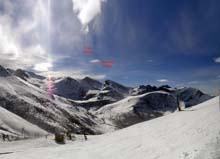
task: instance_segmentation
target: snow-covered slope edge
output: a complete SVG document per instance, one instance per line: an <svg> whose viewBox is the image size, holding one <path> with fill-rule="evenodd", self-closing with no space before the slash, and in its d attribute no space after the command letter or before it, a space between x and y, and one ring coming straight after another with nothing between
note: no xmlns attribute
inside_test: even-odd
<svg viewBox="0 0 220 159"><path fill-rule="evenodd" d="M42 136L47 134L47 132L34 125L30 123L18 116L1 107L0 108L0 134L8 134L9 136L20 137L37 137Z"/></svg>
<svg viewBox="0 0 220 159"><path fill-rule="evenodd" d="M88 142L73 142L73 144L69 144L64 146L33 149L3 156L4 159L24 159L28 158L37 159L40 157L42 159L55 158L70 159L74 156L75 159L129 159L157 159L199 159L216 159L220 157L218 151L214 151L208 147L211 143L215 144L219 138L220 126L219 98L217 97L197 106L182 112L178 112L142 123L120 130L110 133L95 137L89 137Z"/></svg>

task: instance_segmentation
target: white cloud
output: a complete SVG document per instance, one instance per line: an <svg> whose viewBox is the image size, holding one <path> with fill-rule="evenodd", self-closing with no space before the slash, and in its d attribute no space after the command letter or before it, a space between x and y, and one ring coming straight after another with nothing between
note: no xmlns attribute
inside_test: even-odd
<svg viewBox="0 0 220 159"><path fill-rule="evenodd" d="M50 63L39 63L34 66L34 70L40 72L46 72L50 71L50 69L54 66Z"/></svg>
<svg viewBox="0 0 220 159"><path fill-rule="evenodd" d="M152 59L150 59L148 60L146 61L150 63L154 62Z"/></svg>
<svg viewBox="0 0 220 159"><path fill-rule="evenodd" d="M1 21L0 28L0 53L4 56L2 57L6 57L10 59L15 59L20 55L21 51L18 44L16 42L13 38L12 33L10 30L10 28L6 25L7 26L2 25L1 26L2 22L1 20L0 23Z"/></svg>
<svg viewBox="0 0 220 159"><path fill-rule="evenodd" d="M198 81L191 81L186 84L193 85L198 84L200 82Z"/></svg>
<svg viewBox="0 0 220 159"><path fill-rule="evenodd" d="M165 79L160 79L158 80L157 81L157 82L164 83L169 82L169 80Z"/></svg>
<svg viewBox="0 0 220 159"><path fill-rule="evenodd" d="M106 79L107 76L103 74L97 74L99 75L95 74L90 74L92 75L87 75L90 77L97 80L101 80Z"/></svg>
<svg viewBox="0 0 220 159"><path fill-rule="evenodd" d="M29 8L24 12L27 13L19 17L16 12L15 14L16 8L21 6L11 1L0 1L0 6L3 7L4 12L0 16L0 63L6 67L17 68L31 68L35 67L38 68L43 63L48 63L47 47L44 42L48 40L48 34L44 34L48 32L48 13L47 4L44 4L42 0L36 0L38 1L31 0L27 1L23 1ZM23 8L19 8L20 11ZM17 23L14 22L17 21Z"/></svg>
<svg viewBox="0 0 220 159"><path fill-rule="evenodd" d="M214 59L215 64L216 63L220 63L220 57L218 57Z"/></svg>
<svg viewBox="0 0 220 159"><path fill-rule="evenodd" d="M107 0L72 0L73 4L73 9L76 14L77 14L78 18L80 21L83 27L83 30L86 32L90 31L88 26L91 21L99 14L101 13L101 8L102 2L104 2Z"/></svg>
<svg viewBox="0 0 220 159"><path fill-rule="evenodd" d="M89 63L98 63L102 62L98 59L94 59L89 61L91 62Z"/></svg>
<svg viewBox="0 0 220 159"><path fill-rule="evenodd" d="M83 69L81 70L82 69L74 70L69 70L65 69L65 70L54 71L50 71L50 75L53 77L71 77L75 79L81 79L87 77L87 76L97 80L102 80L106 78L107 76L104 74L94 74L88 73L84 70ZM46 76L47 76L48 73L46 72L42 72L39 74Z"/></svg>

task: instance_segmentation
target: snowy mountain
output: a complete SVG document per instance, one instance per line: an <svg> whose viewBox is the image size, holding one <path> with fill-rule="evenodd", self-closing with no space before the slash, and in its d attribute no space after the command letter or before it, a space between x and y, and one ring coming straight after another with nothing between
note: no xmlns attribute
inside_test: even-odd
<svg viewBox="0 0 220 159"><path fill-rule="evenodd" d="M132 159L136 158L141 159L218 159L220 156L220 127L219 99L216 97L206 102L181 112L177 112L165 116L141 123L114 132L96 136L88 136L88 141L82 141L82 136L77 136L76 141L71 142L67 142L67 144L61 146L51 143L52 138L47 140L43 139L21 141L14 143L0 143L1 148L0 152L12 152L9 154L0 156L4 159L37 159L39 158L44 159L53 158L72 159L74 155L75 159Z"/></svg>
<svg viewBox="0 0 220 159"><path fill-rule="evenodd" d="M117 129L119 128L123 128L134 124L148 120L161 116L169 112L173 112L176 111L177 107L177 102L176 98L172 95L168 93L164 92L158 92L160 91L156 92L148 93L137 96L130 96L124 99L112 104L107 105L99 109L96 113L99 117L103 119L103 121L109 125L111 125Z"/></svg>
<svg viewBox="0 0 220 159"><path fill-rule="evenodd" d="M38 75L32 72L23 70L22 69L18 69L15 71L10 69L6 69L11 73L9 74L14 75L26 81L31 84L36 86L40 88L44 88L43 87L45 83L45 79L46 79L44 76Z"/></svg>
<svg viewBox="0 0 220 159"><path fill-rule="evenodd" d="M111 80L106 80L104 83L103 90L107 90L110 89L114 90L123 96L127 96L129 93L131 88L124 86L118 83Z"/></svg>
<svg viewBox="0 0 220 159"><path fill-rule="evenodd" d="M88 100L88 99L94 101L108 101L108 103L111 103L116 102L128 96L130 92L131 88L124 86L116 82L109 80L105 80L100 90L99 91L95 90L89 90L86 94L84 98Z"/></svg>
<svg viewBox="0 0 220 159"><path fill-rule="evenodd" d="M80 82L74 79L69 77L66 77L62 79L58 81L57 80L54 84L55 89L56 88L55 94L56 94L63 97L70 99L76 100L80 100L84 95L86 93L82 87L81 88Z"/></svg>
<svg viewBox="0 0 220 159"><path fill-rule="evenodd" d="M80 80L77 80L70 77L64 77L66 78L62 78L56 81L54 85L56 89L55 94L56 94L63 97L75 100L82 100L83 98L89 90L97 90L101 89L102 83L91 78L87 77L84 78Z"/></svg>
<svg viewBox="0 0 220 159"><path fill-rule="evenodd" d="M204 93L197 89L193 88L188 87L190 88L185 88L179 89L174 92L175 95L179 97L179 99L185 102L186 107L190 107L191 106L196 105L203 102L208 100L212 98L213 98L213 97Z"/></svg>
<svg viewBox="0 0 220 159"><path fill-rule="evenodd" d="M186 107L188 107L196 105L201 103L212 98L213 97L209 95L204 93L197 89L188 87L180 88L171 88L171 87L167 85L163 85L159 87L148 85L142 85L140 86L135 88L131 91L131 95L135 96L136 95L140 95L145 93L158 91L162 91L173 94L176 98L178 97L180 101L184 102Z"/></svg>
<svg viewBox="0 0 220 159"><path fill-rule="evenodd" d="M102 83L89 77L86 77L80 80L81 87L82 86L85 90L89 91L87 90L100 90L102 86Z"/></svg>
<svg viewBox="0 0 220 159"><path fill-rule="evenodd" d="M21 69L17 69L14 73L14 75L24 80L27 80L29 77L27 73L23 70Z"/></svg>
<svg viewBox="0 0 220 159"><path fill-rule="evenodd" d="M51 87L46 78L31 72L19 69L15 71L10 71L1 66L0 67L0 106L30 123L37 126L46 131L51 132L68 130L73 132L78 133L85 128L88 134L98 134L122 128L141 122L168 114L177 110L177 97L186 102L186 106L191 106L209 99L209 96L195 89L174 89L167 86L156 87L148 85L149 86L141 86L137 88L132 88L124 86L116 82L107 79L103 84L96 80L87 77L81 80L77 80L70 77L55 78L51 78L55 95L47 93L47 87Z"/></svg>
<svg viewBox="0 0 220 159"><path fill-rule="evenodd" d="M21 117L31 123L38 126L43 129L50 132L55 132L56 130L60 130L64 131L66 130L70 130L74 132L78 132L82 128L86 129L89 134L101 133L101 129L100 127L99 120L95 117L87 113L86 109L75 105L71 102L64 98L59 97L54 95L54 100L49 97L47 92L15 76L9 74L6 70L2 69L1 72L4 76L0 76L0 106L17 115Z"/></svg>

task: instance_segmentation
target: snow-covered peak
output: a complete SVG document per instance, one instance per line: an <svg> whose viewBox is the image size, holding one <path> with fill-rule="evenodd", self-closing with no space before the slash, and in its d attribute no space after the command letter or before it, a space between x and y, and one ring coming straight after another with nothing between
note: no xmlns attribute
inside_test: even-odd
<svg viewBox="0 0 220 159"><path fill-rule="evenodd" d="M56 94L66 98L71 99L77 100L81 99L84 93L81 86L80 85L79 81L76 80L70 77L66 77L60 80L55 82L54 86L56 90L55 93Z"/></svg>
<svg viewBox="0 0 220 159"><path fill-rule="evenodd" d="M196 105L212 98L212 96L208 95L197 89L189 87L183 87L185 88L178 89L174 92L174 96L175 95L181 100L185 102L186 107L190 107L191 106Z"/></svg>
<svg viewBox="0 0 220 159"><path fill-rule="evenodd" d="M25 72L30 78L34 78L36 79L43 80L47 78L43 76L30 71L25 71Z"/></svg>
<svg viewBox="0 0 220 159"><path fill-rule="evenodd" d="M141 95L135 96L130 96L115 103L110 104L105 106L101 108L97 111L97 115L99 116L108 123L110 123L116 127L121 128L147 120L161 116L165 113L168 112L174 112L177 108L177 102L176 98L172 95L166 92L161 91L157 91L157 92L146 93Z"/></svg>
<svg viewBox="0 0 220 159"><path fill-rule="evenodd" d="M30 77L29 76L25 71L21 69L17 69L14 73L14 75L24 80L28 80L26 79Z"/></svg>
<svg viewBox="0 0 220 159"><path fill-rule="evenodd" d="M85 88L87 90L96 90L94 89L98 90L101 89L102 85L102 83L96 80L89 77L86 77L81 80L80 81L81 86Z"/></svg>
<svg viewBox="0 0 220 159"><path fill-rule="evenodd" d="M127 87L114 81L110 80L106 80L104 83L104 87L109 87L123 94L129 94L129 87Z"/></svg>

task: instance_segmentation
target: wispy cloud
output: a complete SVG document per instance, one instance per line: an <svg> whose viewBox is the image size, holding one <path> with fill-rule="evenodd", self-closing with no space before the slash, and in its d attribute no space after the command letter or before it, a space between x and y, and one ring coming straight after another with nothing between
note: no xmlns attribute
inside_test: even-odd
<svg viewBox="0 0 220 159"><path fill-rule="evenodd" d="M72 0L73 4L73 8L74 12L78 15L78 19L79 19L83 27L83 30L87 32L89 31L89 24L97 15L101 13L101 7L102 3L106 1L107 0Z"/></svg>
<svg viewBox="0 0 220 159"><path fill-rule="evenodd" d="M26 10L26 14L18 16L22 13L15 13L20 5L17 5L17 2L7 1L1 1L0 4L4 11L0 16L0 57L1 55L0 63L8 67L17 68L15 67L25 68L29 68L34 67L40 63L47 62L47 47L42 43L45 43L47 37L43 36L42 32L47 32L46 27L47 29L47 7L43 5L43 1L41 0L34 1L30 0L31 1L23 1L29 7L27 10L23 8L19 8L19 10ZM19 21L16 23L14 22ZM28 14L31 13L31 15Z"/></svg>
<svg viewBox="0 0 220 159"><path fill-rule="evenodd" d="M50 63L38 63L40 64L36 64L34 67L34 70L40 72L47 72L54 66Z"/></svg>
<svg viewBox="0 0 220 159"><path fill-rule="evenodd" d="M218 58L214 58L214 62L216 63L220 63L220 57L216 57Z"/></svg>
<svg viewBox="0 0 220 159"><path fill-rule="evenodd" d="M186 84L193 85L198 84L200 82L198 81L191 81Z"/></svg>
<svg viewBox="0 0 220 159"><path fill-rule="evenodd" d="M160 79L158 80L157 81L157 82L164 83L170 82L169 81L168 79Z"/></svg>
<svg viewBox="0 0 220 159"><path fill-rule="evenodd" d="M74 70L69 70L65 69L65 70L54 71L50 71L50 75L54 77L68 77L66 76L71 77L77 79L81 79L88 76L89 77L94 78L92 79L102 80L107 78L108 77L104 74L97 74L89 73L82 69ZM47 76L47 72L41 72L41 75Z"/></svg>
<svg viewBox="0 0 220 159"><path fill-rule="evenodd" d="M102 62L98 59L94 59L89 61L91 62L89 63L98 63Z"/></svg>

